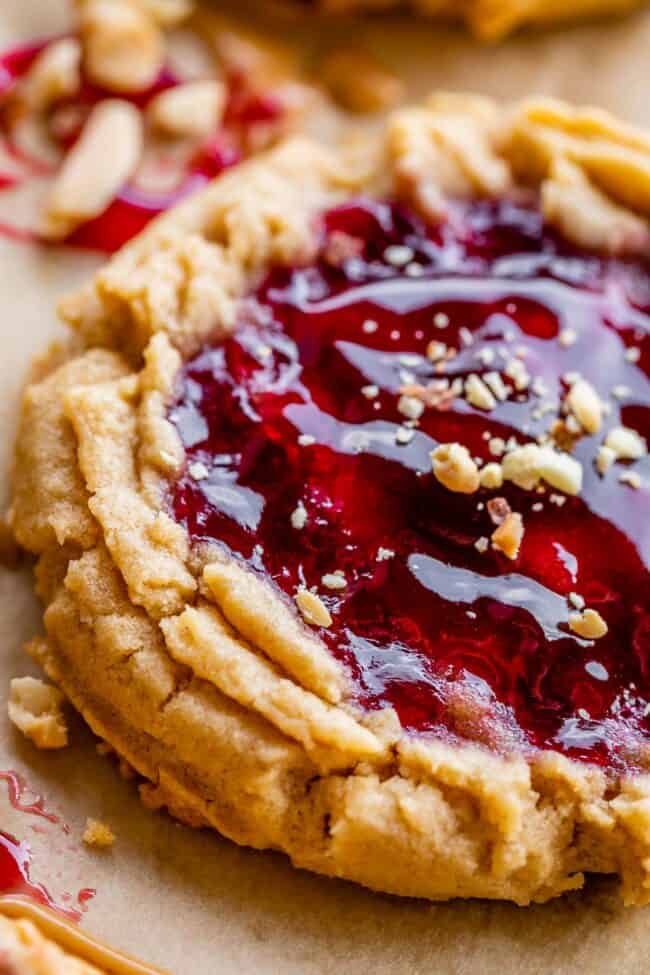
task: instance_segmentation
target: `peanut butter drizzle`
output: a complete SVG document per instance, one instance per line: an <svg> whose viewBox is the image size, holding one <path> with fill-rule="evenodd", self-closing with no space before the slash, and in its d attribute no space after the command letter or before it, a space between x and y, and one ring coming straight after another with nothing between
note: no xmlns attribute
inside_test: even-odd
<svg viewBox="0 0 650 975"><path fill-rule="evenodd" d="M107 975L167 975L161 970L130 957L101 942L78 928L74 924L47 908L35 903L24 897L11 895L0 897L0 914L12 919L25 919L37 926L41 933L65 951L105 971Z"/></svg>

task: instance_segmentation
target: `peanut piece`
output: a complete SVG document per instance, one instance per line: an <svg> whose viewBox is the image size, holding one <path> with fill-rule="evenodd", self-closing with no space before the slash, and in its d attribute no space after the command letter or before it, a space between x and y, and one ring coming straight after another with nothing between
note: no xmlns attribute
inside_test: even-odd
<svg viewBox="0 0 650 975"><path fill-rule="evenodd" d="M602 404L593 386L587 380L580 379L571 386L567 395L567 404L583 429L589 434L594 434L600 429L602 421Z"/></svg>
<svg viewBox="0 0 650 975"><path fill-rule="evenodd" d="M578 635L586 639L597 639L605 635L608 631L608 626L598 611L591 609L585 609L581 612L574 612L569 615L569 623L570 629Z"/></svg>
<svg viewBox="0 0 650 975"><path fill-rule="evenodd" d="M478 490L480 483L478 468L466 447L458 443L440 444L430 455L432 461L434 477L449 490L453 492L471 494Z"/></svg>
<svg viewBox="0 0 650 975"><path fill-rule="evenodd" d="M647 444L644 438L639 435L636 430L626 427L620 426L612 429L608 434L605 440L605 446L615 453L616 459L632 460L636 460L646 455L648 451Z"/></svg>
<svg viewBox="0 0 650 975"><path fill-rule="evenodd" d="M102 213L134 172L141 158L143 141L141 114L132 104L119 100L108 100L97 104L89 116L80 138L67 157L52 187L46 207L44 234L52 239L62 239L80 224Z"/></svg>
<svg viewBox="0 0 650 975"><path fill-rule="evenodd" d="M524 528L521 514L511 511L494 531L491 536L492 546L503 553L508 559L516 560L524 534Z"/></svg>
<svg viewBox="0 0 650 975"><path fill-rule="evenodd" d="M78 40L71 38L64 38L47 46L36 58L24 78L20 90L20 95L29 111L36 113L45 112L52 104L60 99L72 96L78 91L81 82L80 73L81 49Z"/></svg>
<svg viewBox="0 0 650 975"><path fill-rule="evenodd" d="M117 93L128 93L141 91L151 86L156 79L162 67L165 53L163 36L158 26L145 10L127 0L90 0L81 10L80 25L86 73L95 84Z"/></svg>
<svg viewBox="0 0 650 975"><path fill-rule="evenodd" d="M305 621L310 624L323 627L329 627L332 622L332 618L327 608L318 595L305 588L300 588L295 595L295 601Z"/></svg>
<svg viewBox="0 0 650 975"><path fill-rule="evenodd" d="M183 84L160 93L150 103L147 110L148 118L153 126L166 135L176 137L200 138L207 137L217 128L222 117L226 99L226 89L224 84L214 79Z"/></svg>

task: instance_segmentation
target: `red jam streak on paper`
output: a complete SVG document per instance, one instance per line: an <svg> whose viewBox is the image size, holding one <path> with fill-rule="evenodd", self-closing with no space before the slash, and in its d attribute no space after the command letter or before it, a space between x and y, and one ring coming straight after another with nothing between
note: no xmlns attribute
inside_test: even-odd
<svg viewBox="0 0 650 975"><path fill-rule="evenodd" d="M30 868L32 861L32 853L28 844L17 840L8 834L0 831L0 895L24 895L39 903L56 911L72 921L78 921L88 909L88 904L96 894L95 888L82 888L77 895L78 909L63 906L55 902L47 890L43 885L32 882L30 878ZM20 776L14 770L0 770L0 780L6 783L10 803L17 811L43 819L51 824L61 826L63 832L67 834L71 831L68 825L62 821L61 817L46 809L44 798L32 792ZM65 903L72 899L70 894L63 894L61 900ZM44 829L39 826L33 826L34 832L45 833Z"/></svg>
<svg viewBox="0 0 650 975"><path fill-rule="evenodd" d="M397 205L359 201L325 215L321 256L312 266L273 270L246 307L237 332L223 344L207 347L184 367L171 415L187 451L188 467L173 489L169 505L196 541L216 538L291 598L299 585L316 586L334 621L317 633L353 676L358 700L367 710L393 705L406 729L453 740L470 739L500 751L552 749L616 770L642 768L650 731L650 526L648 457L635 465L645 484L637 491L618 483L619 463L601 478L592 465L596 449L610 427L623 422L650 439L650 280L646 263L603 259L575 250L546 228L534 201L455 204L446 222L431 231ZM561 377L574 369L593 382L604 398L617 383L630 388L629 398L612 406L599 435L579 440L574 454L584 465L583 491L564 500L506 485L499 492L451 493L435 481L428 453L440 442L462 442L476 455L492 461L486 437L516 438L525 443L549 428L567 388ZM480 350L494 351L493 370L524 345L528 371L548 387L541 401L528 389L485 414L458 398L449 409L426 409L410 444L396 445L399 389L405 380L426 383L437 376L424 351L433 339L462 350L447 367L448 378L486 372ZM484 503L497 493L524 517L525 538L515 563L493 549L479 555L474 542L494 531ZM597 641L579 640L568 627L570 592L578 593L608 621L609 633ZM410 246L413 256L406 272L383 257L388 245ZM323 574L344 571L348 587L332 593L321 582ZM308 514L302 531L291 527L290 518L300 501ZM337 267L326 258L344 240L350 255ZM557 335L569 325L576 331L576 344L563 349ZM554 412L534 419L533 406L554 401ZM625 346L640 348L639 362L626 361ZM192 477L192 462L206 466L208 477ZM362 395L367 385L380 388L375 399Z"/></svg>
<svg viewBox="0 0 650 975"><path fill-rule="evenodd" d="M73 908L65 908L55 903L44 886L32 882L29 874L32 857L28 844L19 842L9 835L0 831L0 895L7 894L18 894L27 896L36 902L55 910L72 921L78 921L81 916L81 911ZM81 910L84 909L80 901Z"/></svg>
<svg viewBox="0 0 650 975"><path fill-rule="evenodd" d="M229 95L222 125L199 149L189 161L175 189L164 193L152 193L134 185L127 185L102 214L77 228L64 242L70 245L100 250L111 254L143 229L152 219L201 186L241 160L249 137L254 127L280 123L285 111L281 99L272 94L263 94L255 91L242 74L233 72L227 79ZM67 109L71 116L78 118L78 124L59 137L60 148L64 153L70 149L80 134L83 122L94 105L113 95L85 80L78 95L58 102L54 110ZM44 41L8 51L0 57L0 98L27 72L35 58L50 42ZM24 181L51 172L51 165L26 156L12 138L11 126L0 110L0 130L5 148L25 168ZM182 82L170 70L164 69L153 86L139 93L123 96L143 110L156 94ZM20 229L1 222L0 234L18 241L47 242L36 233ZM16 177L0 173L0 191L15 187L19 181Z"/></svg>
<svg viewBox="0 0 650 975"><path fill-rule="evenodd" d="M0 781L4 781L7 785L9 800L15 810L39 817L53 824L61 824L64 832L69 832L69 827L61 821L60 817L46 809L44 797L33 794L21 777L13 770L0 770Z"/></svg>

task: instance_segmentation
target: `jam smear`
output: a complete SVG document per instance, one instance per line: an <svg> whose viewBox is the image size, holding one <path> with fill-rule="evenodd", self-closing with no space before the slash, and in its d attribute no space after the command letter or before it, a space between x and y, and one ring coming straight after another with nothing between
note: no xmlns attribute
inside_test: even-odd
<svg viewBox="0 0 650 975"><path fill-rule="evenodd" d="M73 908L65 908L55 903L46 889L43 885L32 882L30 878L30 867L32 860L31 852L27 843L18 841L7 833L0 831L0 895L16 894L25 895L37 903L55 910L73 921L79 921L81 917L81 911Z"/></svg>
<svg viewBox="0 0 650 975"><path fill-rule="evenodd" d="M259 91L241 71L226 72L228 98L222 123L212 136L191 153L178 170L175 185L163 192L157 192L136 183L125 186L102 214L77 228L64 240L66 244L112 253L145 228L152 219L241 160L246 153L276 129L281 132L287 113L281 94ZM115 96L85 79L75 97L61 99L50 109L46 123L53 143L64 157L78 138L88 115L96 103ZM57 168L51 163L35 158L24 150L15 136L15 120L6 107L0 109L0 134L5 151L24 169L22 175L0 173L0 191L13 189L22 182L52 176ZM35 59L47 46L60 38L56 37L15 48L0 55L0 98L9 93L30 68ZM184 81L165 67L153 85L142 91L119 97L126 98L143 111L154 96ZM49 243L35 231L27 231L1 221L0 234L17 241ZM160 171L166 167L165 152L161 149Z"/></svg>
<svg viewBox="0 0 650 975"><path fill-rule="evenodd" d="M14 809L43 819L52 824L61 824L64 832L69 833L69 827L61 821L60 817L46 809L44 796L34 795L18 773L12 770L0 770L0 781L4 781L7 785L9 800Z"/></svg>
<svg viewBox="0 0 650 975"><path fill-rule="evenodd" d="M647 767L650 729L650 538L648 457L632 465L642 480L638 491L617 480L626 467L618 462L602 477L593 465L596 452L610 428L624 423L650 439L650 277L643 261L605 259L575 250L544 225L536 200L454 203L446 221L430 229L399 205L358 200L324 215L320 256L310 267L275 268L245 305L237 331L222 344L206 347L184 367L170 414L187 451L187 467L170 492L170 507L195 541L215 539L291 598L300 586L314 587L332 615L332 625L316 631L353 677L357 702L368 711L392 704L407 730L484 744L501 752L553 749L616 771ZM580 496L523 490L512 484L467 495L447 491L434 477L429 453L439 443L459 442L488 463L500 441L532 442L556 421L573 371L591 381L610 410L598 435L580 437L572 452L584 469ZM402 388L497 371L511 390L489 413L471 406L462 396L441 399L409 427L398 407ZM497 495L523 516L525 534L517 560L475 543L495 530L486 503ZM573 592L607 621L609 632L599 640L580 639L568 626ZM532 381L518 391L507 372L513 360L525 363ZM459 350L442 367L425 353L431 341ZM570 328L573 342L558 341Z"/></svg>

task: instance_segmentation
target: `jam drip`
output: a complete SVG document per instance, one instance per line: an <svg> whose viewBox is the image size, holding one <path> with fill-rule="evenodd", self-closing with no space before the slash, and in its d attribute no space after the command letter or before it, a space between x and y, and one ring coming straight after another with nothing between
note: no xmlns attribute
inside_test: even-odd
<svg viewBox="0 0 650 975"><path fill-rule="evenodd" d="M502 752L554 749L617 771L647 767L650 702L649 458L634 463L642 485L637 489L619 482L623 462L599 475L593 460L609 428L623 424L650 438L650 277L642 261L607 260L575 250L544 226L535 200L454 204L447 221L432 230L396 204L357 201L324 215L320 256L311 266L274 269L246 305L237 331L225 343L204 349L184 367L171 416L187 451L187 468L170 493L170 507L195 541L215 539L291 598L300 586L315 587L333 622L317 632L353 677L357 702L368 711L392 704L406 729L454 740L472 740ZM599 434L579 438L572 452L585 473L579 497L506 485L465 496L445 489L433 476L429 453L439 443L459 442L488 463L502 441L532 442L556 421L573 371L590 381L610 407ZM399 409L400 389L490 372L499 372L511 392L489 412L444 395L410 427ZM517 560L475 543L494 531L486 503L497 495L523 516L525 536ZM600 640L582 639L569 628L572 592L601 614L610 629ZM513 358L525 363L532 382L517 391L506 371ZM425 353L434 340L459 351L442 366Z"/></svg>

